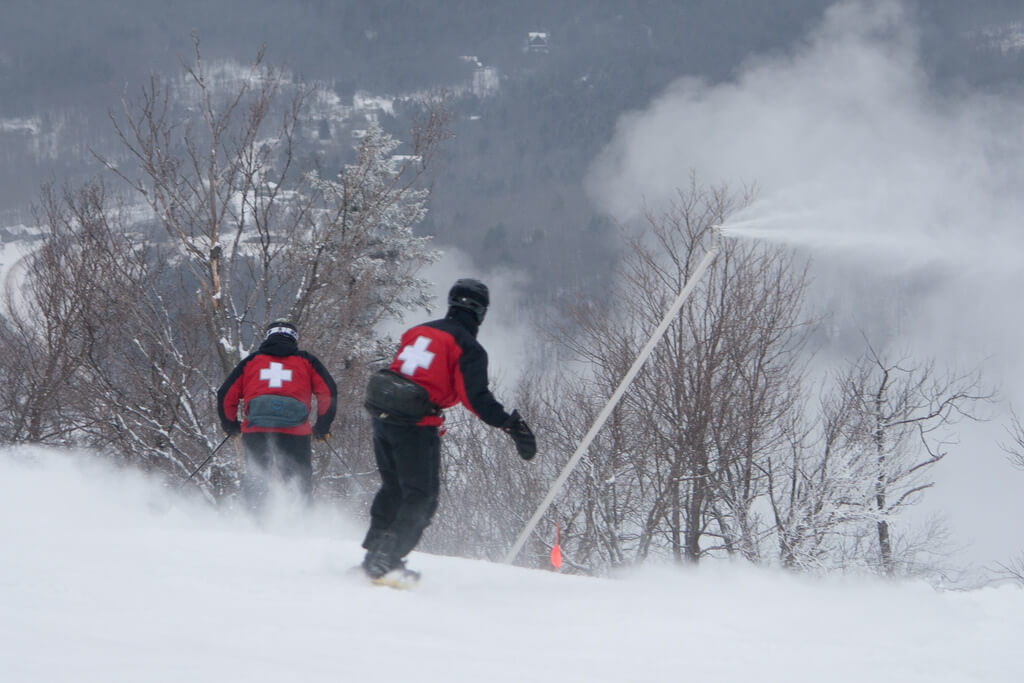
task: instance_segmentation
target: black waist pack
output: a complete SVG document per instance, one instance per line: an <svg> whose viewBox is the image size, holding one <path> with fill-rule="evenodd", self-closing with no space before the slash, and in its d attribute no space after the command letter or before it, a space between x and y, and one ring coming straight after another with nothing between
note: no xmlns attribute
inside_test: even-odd
<svg viewBox="0 0 1024 683"><path fill-rule="evenodd" d="M389 369L381 369L372 375L367 385L364 406L371 416L388 423L404 425L416 425L423 417L441 414L441 409L431 401L425 388L404 376Z"/></svg>
<svg viewBox="0 0 1024 683"><path fill-rule="evenodd" d="M246 405L246 417L249 424L253 426L265 428L277 428L298 426L307 420L309 412L307 406L300 400L286 396L267 394L251 398Z"/></svg>

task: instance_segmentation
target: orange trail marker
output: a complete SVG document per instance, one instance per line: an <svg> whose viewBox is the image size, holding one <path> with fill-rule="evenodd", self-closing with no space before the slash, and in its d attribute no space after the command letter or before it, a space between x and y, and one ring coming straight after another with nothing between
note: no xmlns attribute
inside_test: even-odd
<svg viewBox="0 0 1024 683"><path fill-rule="evenodd" d="M562 557L560 547L559 540L560 531L558 523L556 521L556 541L551 551L550 558L551 563L556 571L560 569L562 562Z"/></svg>

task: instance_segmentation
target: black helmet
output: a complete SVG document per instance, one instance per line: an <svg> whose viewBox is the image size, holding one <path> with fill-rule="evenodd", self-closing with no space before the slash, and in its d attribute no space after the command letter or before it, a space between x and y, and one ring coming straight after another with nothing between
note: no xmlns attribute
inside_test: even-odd
<svg viewBox="0 0 1024 683"><path fill-rule="evenodd" d="M456 281L450 290L448 296L448 305L452 307L461 308L469 311L475 315L478 323L483 322L489 303L489 291L486 285L478 280L469 278L463 278Z"/></svg>
<svg viewBox="0 0 1024 683"><path fill-rule="evenodd" d="M284 319L278 319L270 322L266 329L266 337L276 334L283 334L288 336L297 341L298 336L296 327L291 321Z"/></svg>

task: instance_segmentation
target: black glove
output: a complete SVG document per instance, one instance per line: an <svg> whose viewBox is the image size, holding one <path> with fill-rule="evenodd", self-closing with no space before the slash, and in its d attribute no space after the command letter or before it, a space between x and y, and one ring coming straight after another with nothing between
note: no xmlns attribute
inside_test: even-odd
<svg viewBox="0 0 1024 683"><path fill-rule="evenodd" d="M226 423L222 423L222 427L226 434L229 438L237 436L241 433L241 425L236 421L234 422Z"/></svg>
<svg viewBox="0 0 1024 683"><path fill-rule="evenodd" d="M517 410L515 410L501 427L501 429L510 435L514 442L520 457L525 460L530 460L535 456L537 449L536 440L534 435Z"/></svg>
<svg viewBox="0 0 1024 683"><path fill-rule="evenodd" d="M332 434L328 431L329 432L313 432L313 440L320 442L327 442Z"/></svg>

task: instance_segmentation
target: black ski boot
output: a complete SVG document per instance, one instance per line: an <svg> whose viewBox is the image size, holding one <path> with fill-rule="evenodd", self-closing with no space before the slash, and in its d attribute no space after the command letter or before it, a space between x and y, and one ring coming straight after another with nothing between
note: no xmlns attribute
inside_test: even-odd
<svg viewBox="0 0 1024 683"><path fill-rule="evenodd" d="M383 534L368 551L362 564L362 569L370 580L377 585L384 585L395 588L409 588L416 584L420 577L419 573L406 568L404 562L401 558L395 557L392 551L393 539L389 534Z"/></svg>

